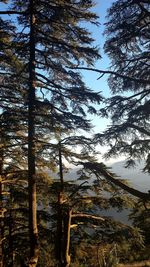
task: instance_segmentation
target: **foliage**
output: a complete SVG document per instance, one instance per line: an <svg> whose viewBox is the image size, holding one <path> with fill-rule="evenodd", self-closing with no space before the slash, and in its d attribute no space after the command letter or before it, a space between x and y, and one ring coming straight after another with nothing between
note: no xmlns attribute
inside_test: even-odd
<svg viewBox="0 0 150 267"><path fill-rule="evenodd" d="M97 134L95 138L99 140L100 144L103 140L105 144L109 145L109 149L105 157L117 157L121 155L125 155L127 159L127 167L135 164L134 159L145 159L145 170L149 172L149 158L150 140L149 117L150 113L149 104L149 88L150 84L149 67L149 38L150 26L149 22L150 16L150 5L149 1L130 1L120 0L113 3L112 7L108 11L105 35L106 33L105 51L108 55L111 61L111 65L110 72L105 72L109 74L108 82L112 95L108 100L107 98L105 108L100 110L100 115L112 118L111 119L111 125L101 134Z"/></svg>
<svg viewBox="0 0 150 267"><path fill-rule="evenodd" d="M93 1L46 1L32 0L24 1L16 0L6 2L6 9L2 15L11 14L11 19L6 20L0 19L1 66L0 70L1 104L0 108L1 122L1 153L2 159L1 174L3 187L1 194L6 193L5 197L1 196L2 206L6 211L3 221L4 225L3 233L4 241L4 259L6 266L11 265L17 266L22 262L28 261L29 253L29 245L33 240L29 240L28 227L30 228L30 221L28 217L35 203L38 207L37 216L38 220L40 257L39 266L56 266L54 240L61 243L66 233L60 232L64 236L57 240L57 226L59 221L64 223L64 232L66 227L65 223L68 210L72 212L71 246L70 250L73 261L72 265L79 264L78 266L95 266L95 260L90 253L92 248L97 247L100 241L105 239L108 244L102 244L102 249L111 252L114 242L121 244L122 238L128 248L126 255L131 247L137 248L135 243L139 241L139 247L144 243L138 230L123 225L108 218L98 218L101 210L116 207L120 210L124 207L133 204L123 190L120 191L118 185L114 185L110 179L106 180L107 167L102 164L96 164L95 141L100 136L96 136L94 141L78 134L80 129L90 133L92 127L87 115L91 113L98 114L93 104L99 104L103 99L101 95L90 90L83 81L81 73L71 67L86 65L90 67L94 66L95 60L100 58L98 48L94 46L94 42L88 29L83 26L82 22L98 25L96 14L91 11L94 4ZM135 126L135 113L131 111L132 104L128 112L124 112L132 121L132 127L137 130L145 126L144 134L147 134L148 129L146 106L142 92L134 95L141 98L141 106L136 108L136 115L144 116L143 125ZM67 169L63 161L78 167L78 181L63 181L63 176ZM105 256L100 259L105 260L112 266L116 260L116 256L110 257ZM31 197L33 184L37 186L37 201L35 189L34 193L34 204ZM58 171L61 182L57 181L53 171ZM121 115L116 114L111 117L118 121ZM63 203L59 202L58 197L62 194ZM110 103L106 110L107 112L112 108ZM140 80L145 91L145 82ZM106 142L110 141L106 132ZM58 211L62 212L62 216L58 217ZM60 153L63 159L60 163ZM133 83L137 81L135 76Z"/></svg>
<svg viewBox="0 0 150 267"><path fill-rule="evenodd" d="M38 172L43 173L46 168L55 169L58 163L57 157L58 153L56 142L57 132L68 132L83 129L89 131L92 126L86 117L86 113L92 109L92 104L101 102L102 97L98 94L86 87L79 72L67 70L66 65L80 64L84 63L93 66L95 59L100 58L98 50L93 44L93 40L89 31L80 25L81 21L92 23L98 25L97 21L97 16L90 10L93 5L93 1L79 1L78 6L72 1L53 1L50 3L47 1L13 1L13 3L8 0L4 12L0 12L2 16L8 14L12 16L10 20L0 20L1 32L1 70L0 74L1 98L2 137L1 141L3 152L3 167L1 171L5 185L5 189L11 196L15 195L17 208L20 209L22 203L29 212L30 244L32 247L32 255L35 238L33 231L37 228L36 223L32 225L33 220L36 216L36 192L35 188L36 184L44 190L39 193L39 201L43 201L43 205L48 200L42 200L47 184L49 185L49 176L44 181L45 185L42 184L42 176L38 185ZM12 255L19 245L12 236L12 231L16 231L18 239L19 233L21 241L24 234L17 229L15 229L15 225L11 225L11 236L11 255ZM22 178L28 181L28 187L24 185L23 188L16 188L16 179L15 175L19 181ZM29 209L25 199L22 201L23 194L20 193L24 190L29 196ZM12 221L18 221L20 214L15 211L15 215L11 213ZM39 211L43 219L50 220L49 214ZM76 159L76 153L69 154L66 149L66 157ZM3 206L7 207L11 197L8 197L6 202L3 198ZM24 220L24 224L29 223L24 214L19 220ZM8 253L8 257L13 263L13 257ZM22 254L23 258L28 251L25 249ZM12 186L6 181L9 176ZM36 162L37 174L35 174L35 164ZM7 236L7 226L4 234ZM10 242L5 246L10 248ZM10 205L10 211L14 207ZM8 175L11 170L12 176ZM10 126L6 123L9 121Z"/></svg>

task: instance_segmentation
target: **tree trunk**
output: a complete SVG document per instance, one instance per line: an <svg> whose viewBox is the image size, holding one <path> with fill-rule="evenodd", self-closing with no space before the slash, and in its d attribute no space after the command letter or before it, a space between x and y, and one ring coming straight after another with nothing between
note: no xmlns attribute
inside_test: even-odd
<svg viewBox="0 0 150 267"><path fill-rule="evenodd" d="M2 199L2 179L0 176L1 181L0 179L0 208L1 206L0 211L0 267L3 267L3 222L4 218L3 214Z"/></svg>
<svg viewBox="0 0 150 267"><path fill-rule="evenodd" d="M60 192L58 194L58 200L57 217L57 222L56 245L56 257L61 267L62 265L63 267L63 210L64 192L64 183L63 174L62 157L61 147L61 143L60 140L58 145L59 159L59 169L60 185Z"/></svg>
<svg viewBox="0 0 150 267"><path fill-rule="evenodd" d="M63 267L69 267L70 265L71 260L70 255L70 234L71 224L71 220L72 210L68 209L66 216L64 218L64 262Z"/></svg>
<svg viewBox="0 0 150 267"><path fill-rule="evenodd" d="M3 245L4 231L4 216L2 211L0 219L0 267L3 267L4 265L4 254Z"/></svg>
<svg viewBox="0 0 150 267"><path fill-rule="evenodd" d="M0 267L3 267L4 265L4 257L3 253L4 253L3 249L3 245L4 231L4 216L3 203L3 199L2 195L3 191L2 177L3 165L3 159L4 161L3 154L3 149L1 149L0 154Z"/></svg>
<svg viewBox="0 0 150 267"><path fill-rule="evenodd" d="M37 218L36 187L36 182L35 161L35 26L34 28L35 23L34 8L33 0L30 0L30 51L29 72L29 78L28 109L28 175L29 197L29 225L30 247L30 256L29 265L30 267L34 267L37 265L38 259L39 248L38 247L38 239Z"/></svg>
<svg viewBox="0 0 150 267"><path fill-rule="evenodd" d="M10 206L9 217L9 253L10 263L9 267L13 267L14 265L14 260L13 245L13 239L12 232L13 220L12 215L11 208Z"/></svg>
<svg viewBox="0 0 150 267"><path fill-rule="evenodd" d="M60 176L61 190L60 190L62 194L64 190L64 184L63 171L62 156L61 142L60 140L58 146L59 144L59 170Z"/></svg>
<svg viewBox="0 0 150 267"><path fill-rule="evenodd" d="M57 225L56 242L56 257L60 265L61 267L62 265L62 246L63 230L63 219L62 206L61 201L62 203L62 197L60 193L59 192L58 199L57 216Z"/></svg>

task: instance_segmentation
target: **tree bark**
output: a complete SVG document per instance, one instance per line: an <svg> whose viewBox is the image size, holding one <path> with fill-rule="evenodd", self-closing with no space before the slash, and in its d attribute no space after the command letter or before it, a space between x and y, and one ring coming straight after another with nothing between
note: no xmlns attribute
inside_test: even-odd
<svg viewBox="0 0 150 267"><path fill-rule="evenodd" d="M70 236L71 224L71 220L72 210L68 209L67 213L64 217L64 254L63 252L64 256L63 254L64 258L64 262L63 267L69 267L70 265L71 260L70 253Z"/></svg>
<svg viewBox="0 0 150 267"><path fill-rule="evenodd" d="M60 179L61 187L61 191L62 193L64 189L64 185L63 170L62 157L61 142L60 140L58 146L59 144L59 165Z"/></svg>
<svg viewBox="0 0 150 267"><path fill-rule="evenodd" d="M63 216L62 209L62 205L61 201L62 202L61 198L62 198L61 194L59 192L58 196L58 200L57 215L57 225L56 242L56 257L61 267L62 265L62 247L63 231Z"/></svg>
<svg viewBox="0 0 150 267"><path fill-rule="evenodd" d="M2 148L0 151L0 267L3 267L4 265L4 253L3 246L4 230L4 216L3 203L3 199L2 195L3 191L3 185L2 180L3 180L2 176L3 166L4 155L3 150Z"/></svg>
<svg viewBox="0 0 150 267"><path fill-rule="evenodd" d="M61 142L60 140L58 145L59 159L59 168L60 186L60 192L58 194L58 200L57 217L57 222L56 245L56 257L59 262L60 266L63 266L63 248L62 244L63 246L63 207L64 191L64 183L63 174L62 157L61 146Z"/></svg>
<svg viewBox="0 0 150 267"><path fill-rule="evenodd" d="M13 237L12 232L13 220L12 215L11 208L10 206L9 217L9 251L10 265L8 266L13 267L14 265L14 260L13 245Z"/></svg>
<svg viewBox="0 0 150 267"><path fill-rule="evenodd" d="M37 218L36 187L36 181L35 160L35 25L34 4L34 0L30 0L30 51L29 72L29 82L28 103L28 177L29 199L29 226L30 248L30 254L29 267L34 267L37 265L38 259L39 250L38 245L38 239Z"/></svg>

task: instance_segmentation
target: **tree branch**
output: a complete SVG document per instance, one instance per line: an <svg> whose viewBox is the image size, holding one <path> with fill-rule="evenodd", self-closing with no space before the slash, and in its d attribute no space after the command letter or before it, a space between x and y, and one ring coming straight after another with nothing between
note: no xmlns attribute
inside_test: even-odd
<svg viewBox="0 0 150 267"><path fill-rule="evenodd" d="M113 176L114 175L107 171L106 166L102 163L92 163L88 162L86 163L82 162L78 163L82 165L86 168L84 169L89 169L97 174L97 177L101 175L103 175L107 180L111 182L117 186L121 188L132 195L141 199L145 201L146 201L150 200L150 193L145 193L133 188L132 188L113 177Z"/></svg>
<svg viewBox="0 0 150 267"><path fill-rule="evenodd" d="M83 70L87 70L99 73L102 75L97 79L100 79L103 75L107 74L111 74L119 77L123 79L128 79L135 82L140 83L138 82L149 85L150 84L150 80L140 79L135 78L122 74L119 73L114 71L110 71L104 70L96 69L85 67L70 67L66 66L66 68L72 69Z"/></svg>
<svg viewBox="0 0 150 267"><path fill-rule="evenodd" d="M21 15L27 14L27 12L15 11L11 10L13 11L9 10L7 11L0 11L0 15L9 15L13 14L16 15L14 14L18 15L16 14Z"/></svg>
<svg viewBox="0 0 150 267"><path fill-rule="evenodd" d="M81 213L74 213L74 215L73 213L71 217L74 218L78 219L81 218L96 220L105 221L105 218L104 218L97 216L89 214Z"/></svg>
<svg viewBox="0 0 150 267"><path fill-rule="evenodd" d="M145 129L134 124L126 123L126 126L130 128L132 128L139 131L140 132L146 135L150 136L150 132Z"/></svg>

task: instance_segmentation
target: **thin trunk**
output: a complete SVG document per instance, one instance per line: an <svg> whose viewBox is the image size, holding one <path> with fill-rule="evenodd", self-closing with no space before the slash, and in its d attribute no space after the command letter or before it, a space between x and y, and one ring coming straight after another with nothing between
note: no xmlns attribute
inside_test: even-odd
<svg viewBox="0 0 150 267"><path fill-rule="evenodd" d="M61 185L59 194L58 198L58 202L57 227L56 249L57 254L57 258L61 267L69 267L70 265L70 253L69 255L70 249L70 238L71 220L71 216L72 212L69 208L67 211L68 212L64 214L63 208L63 204L65 200L64 197L64 183L63 172L62 157L61 140L58 145L59 145L59 169L60 181L60 185Z"/></svg>
<svg viewBox="0 0 150 267"><path fill-rule="evenodd" d="M2 179L0 176L1 181L0 179L0 208L1 206L0 210L1 208L0 213L0 267L3 267L3 256L4 258L3 251L3 226L4 216L3 212L2 199Z"/></svg>
<svg viewBox="0 0 150 267"><path fill-rule="evenodd" d="M68 209L66 216L64 218L64 262L63 267L69 267L70 265L71 260L70 255L70 234L71 224L71 220L72 210Z"/></svg>
<svg viewBox="0 0 150 267"><path fill-rule="evenodd" d="M13 222L11 210L11 206L10 208L9 215L9 253L10 263L9 267L13 267L14 265L14 260L13 245L13 241L12 230Z"/></svg>
<svg viewBox="0 0 150 267"><path fill-rule="evenodd" d="M63 172L62 157L61 142L60 140L59 142L59 168L60 176L61 188L61 192L65 191L64 190L64 183Z"/></svg>
<svg viewBox="0 0 150 267"><path fill-rule="evenodd" d="M0 267L3 267L4 265L4 250L3 246L4 232L4 217L3 212L0 218Z"/></svg>
<svg viewBox="0 0 150 267"><path fill-rule="evenodd" d="M56 244L56 257L61 267L62 265L62 246L63 230L63 224L62 226L63 218L62 220L63 216L62 211L61 196L59 192L58 198L58 202L57 217L57 229Z"/></svg>
<svg viewBox="0 0 150 267"><path fill-rule="evenodd" d="M56 256L59 263L61 267L63 263L62 260L62 253L63 245L62 247L63 239L63 212L62 208L64 195L64 183L63 174L62 157L61 146L61 142L59 142L59 148L58 146L59 152L59 170L60 182L61 186L60 191L58 194L58 201L57 218L57 228L56 245Z"/></svg>
<svg viewBox="0 0 150 267"><path fill-rule="evenodd" d="M4 230L4 220L3 203L3 199L2 195L3 189L2 179L3 163L4 158L3 155L3 149L1 149L0 154L0 267L3 267L4 265L4 251L3 246Z"/></svg>
<svg viewBox="0 0 150 267"><path fill-rule="evenodd" d="M29 266L35 267L37 265L38 259L39 250L38 245L38 235L37 222L36 191L36 182L35 161L35 26L34 5L34 1L30 0L30 51L29 72L29 85L28 102L29 100L28 107L28 173L29 195L29 225L30 247L30 255Z"/></svg>

